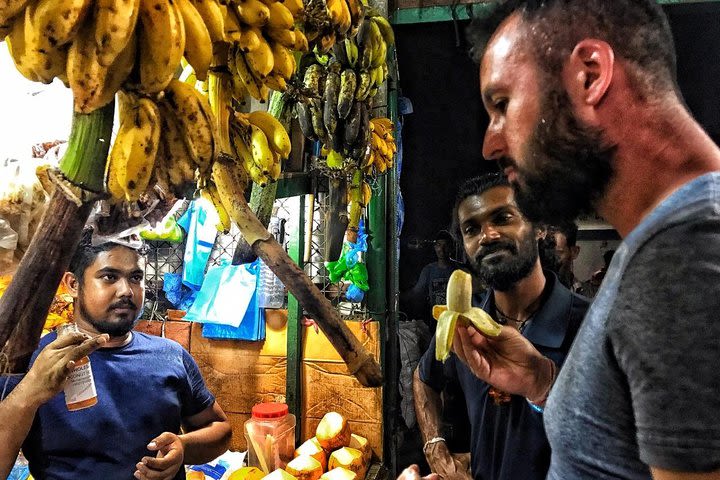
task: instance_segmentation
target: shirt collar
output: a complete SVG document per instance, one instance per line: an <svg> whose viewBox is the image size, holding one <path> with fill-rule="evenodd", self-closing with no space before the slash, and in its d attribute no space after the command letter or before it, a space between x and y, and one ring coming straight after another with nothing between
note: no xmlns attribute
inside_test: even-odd
<svg viewBox="0 0 720 480"><path fill-rule="evenodd" d="M557 278L553 272L544 269L546 284L543 294L546 298L542 306L524 329L523 334L528 340L534 344L550 348L558 348L563 344L570 321L572 302L572 294ZM492 292L489 288L485 293L480 303L480 307L494 317L496 313Z"/></svg>

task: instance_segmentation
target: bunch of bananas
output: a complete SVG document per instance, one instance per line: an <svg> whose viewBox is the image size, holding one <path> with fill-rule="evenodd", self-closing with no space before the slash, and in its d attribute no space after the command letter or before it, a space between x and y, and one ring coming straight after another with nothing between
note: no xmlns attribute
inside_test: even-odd
<svg viewBox="0 0 720 480"><path fill-rule="evenodd" d="M397 149L393 135L393 126L391 120L387 118L372 118L370 122L371 139L370 152L361 165L367 176L374 176L385 173L394 163L394 156Z"/></svg>
<svg viewBox="0 0 720 480"><path fill-rule="evenodd" d="M309 51L308 40L300 29L295 26L296 21L302 16L304 9L303 0L243 0L229 2L225 7L225 35L231 45L228 58L228 65L233 76L233 96L238 100L244 97L246 92L260 101L267 101L269 90L285 91L289 81L296 69L296 63L292 51Z"/></svg>
<svg viewBox="0 0 720 480"><path fill-rule="evenodd" d="M255 111L248 114L235 112L230 125L230 135L235 152L243 167L253 181L263 187L279 178L283 160L287 159L291 151L291 142L287 131L277 119L267 112L261 111Z"/></svg>
<svg viewBox="0 0 720 480"><path fill-rule="evenodd" d="M205 79L213 57L213 42L224 40L222 8L216 0L9 0L0 4L0 38L5 38L17 69L30 80L48 83L57 77L72 89L76 112L88 113L112 101L116 92L122 87L148 95L158 94L166 88L184 57L193 68L199 81Z"/></svg>
<svg viewBox="0 0 720 480"><path fill-rule="evenodd" d="M363 20L365 13L365 9L362 0L307 0L306 6L304 26L312 47L321 53L327 53L333 45L356 35L359 27Z"/></svg>
<svg viewBox="0 0 720 480"><path fill-rule="evenodd" d="M202 188L210 176L215 154L216 145L212 114L206 98L192 86L173 78L166 89L164 95L157 101L131 93L118 93L120 126L110 151L106 169L106 187L111 203L130 202L136 201L149 188L158 185L163 191L171 193L179 198L191 196L198 182Z"/></svg>

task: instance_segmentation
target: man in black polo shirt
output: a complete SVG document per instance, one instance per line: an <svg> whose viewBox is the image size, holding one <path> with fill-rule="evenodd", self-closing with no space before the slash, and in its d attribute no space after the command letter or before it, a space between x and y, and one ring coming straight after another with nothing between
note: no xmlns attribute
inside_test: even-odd
<svg viewBox="0 0 720 480"><path fill-rule="evenodd" d="M473 273L491 287L473 302L487 312L500 323L517 328L544 355L552 360L558 369L564 360L589 304L585 298L571 292L549 271L543 271L539 259L537 242L540 231L522 215L515 202L513 191L502 174L491 174L467 181L460 189L453 213L454 230L462 240L469 266ZM425 441L424 452L432 469L442 477L462 475L452 457L438 428L441 408L440 392L448 381L458 382L465 396L471 430L471 472L475 480L544 480L549 467L550 449L543 426L542 409L529 403L524 397L507 394L478 379L453 353L444 364L435 359L435 343L434 339L415 372L414 385L416 414Z"/></svg>

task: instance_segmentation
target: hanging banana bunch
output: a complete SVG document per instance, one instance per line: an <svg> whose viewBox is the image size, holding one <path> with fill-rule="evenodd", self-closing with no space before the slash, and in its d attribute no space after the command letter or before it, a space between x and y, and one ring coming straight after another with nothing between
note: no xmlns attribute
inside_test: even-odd
<svg viewBox="0 0 720 480"><path fill-rule="evenodd" d="M268 112L256 111L248 114L236 112L231 120L230 133L235 152L247 173L254 182L263 187L269 183L275 181L280 177L282 161L287 159L290 154L291 146L289 135L281 123Z"/></svg>
<svg viewBox="0 0 720 480"><path fill-rule="evenodd" d="M320 53L328 53L335 43L340 43L345 39L356 35L365 15L365 8L361 0L308 0L306 4L305 21L305 29L311 48Z"/></svg>

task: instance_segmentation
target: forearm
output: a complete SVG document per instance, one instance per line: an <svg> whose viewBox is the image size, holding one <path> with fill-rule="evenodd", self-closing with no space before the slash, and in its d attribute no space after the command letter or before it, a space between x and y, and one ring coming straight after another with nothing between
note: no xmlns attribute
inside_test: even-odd
<svg viewBox="0 0 720 480"><path fill-rule="evenodd" d="M413 380L413 389L416 417L420 428L424 443L434 438L441 437L440 424L442 405L440 395L420 379L418 370L416 369ZM427 446L423 451L432 471L443 476L456 471L451 454L443 440Z"/></svg>
<svg viewBox="0 0 720 480"><path fill-rule="evenodd" d="M34 417L39 405L22 381L4 401L0 402L0 478L7 478L13 466L20 448L32 425Z"/></svg>
<svg viewBox="0 0 720 480"><path fill-rule="evenodd" d="M179 436L183 444L184 450L184 464L201 464L206 463L216 458L227 450L229 445L232 433L230 425L227 420L219 420L211 423L206 426Z"/></svg>

